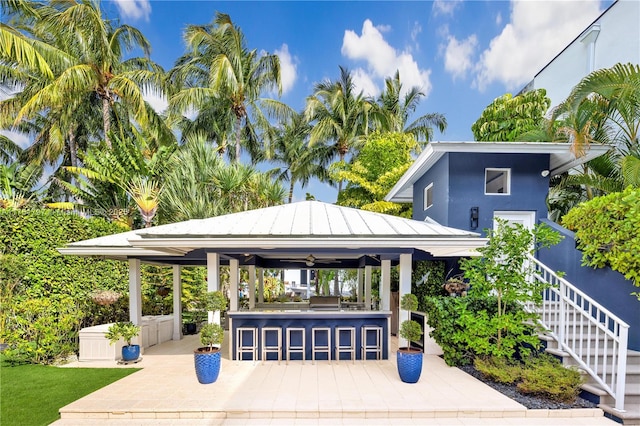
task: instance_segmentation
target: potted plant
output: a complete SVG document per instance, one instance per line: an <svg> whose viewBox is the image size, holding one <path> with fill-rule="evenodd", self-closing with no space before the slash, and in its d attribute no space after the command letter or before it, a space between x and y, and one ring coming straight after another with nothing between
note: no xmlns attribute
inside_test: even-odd
<svg viewBox="0 0 640 426"><path fill-rule="evenodd" d="M399 348L397 352L397 367L401 380L406 383L416 383L419 379L421 374L423 361L423 350L416 348L412 348L411 342L419 340L423 332L422 328L418 322L409 319L402 322L399 331L400 336L408 341L408 346ZM410 319L411 311L417 309L418 304L417 297L412 294L404 294L401 300L401 308L408 311Z"/></svg>
<svg viewBox="0 0 640 426"><path fill-rule="evenodd" d="M203 325L200 331L200 341L203 346L198 348L194 351L194 360L196 373L199 383L206 384L212 383L216 381L220 372L221 360L220 345L222 344L224 333L223 327L218 323L213 321L214 314L207 324ZM214 291L206 294L204 304L207 310L215 313L226 309L226 299L221 291Z"/></svg>
<svg viewBox="0 0 640 426"><path fill-rule="evenodd" d="M105 336L109 340L112 345L122 338L127 343L121 349L122 360L126 362L138 360L140 356L140 345L131 343L132 339L140 334L141 329L140 326L135 325L131 322L116 322L110 326Z"/></svg>

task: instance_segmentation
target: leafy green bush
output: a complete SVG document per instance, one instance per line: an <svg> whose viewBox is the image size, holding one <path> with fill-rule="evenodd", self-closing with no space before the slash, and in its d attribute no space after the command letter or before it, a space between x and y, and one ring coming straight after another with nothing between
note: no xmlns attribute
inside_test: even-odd
<svg viewBox="0 0 640 426"><path fill-rule="evenodd" d="M535 358L522 369L522 380L517 386L519 391L526 394L535 394L555 401L568 402L574 402L580 392L580 388L584 381L579 372L573 368L565 368L558 360L551 356L545 355Z"/></svg>
<svg viewBox="0 0 640 426"><path fill-rule="evenodd" d="M601 197L597 197L574 208L563 218L562 223L577 234L577 246L583 253L583 264L599 268L609 265L612 269L621 273L628 279L633 281L636 286L640 286L640 235L637 231L640 227L640 189L630 186L622 192L614 193Z"/></svg>
<svg viewBox="0 0 640 426"><path fill-rule="evenodd" d="M479 357L474 360L474 367L483 374L483 376L495 382L507 384L513 384L521 378L522 372L522 365L519 363L514 363L502 357Z"/></svg>
<svg viewBox="0 0 640 426"><path fill-rule="evenodd" d="M474 367L487 378L495 382L507 384L516 384L519 391L524 394L532 394L555 401L573 403L580 392L580 388L584 381L579 372L573 368L566 368L555 358L548 354L541 354L522 361L512 361L502 357L475 358Z"/></svg>
<svg viewBox="0 0 640 426"><path fill-rule="evenodd" d="M424 302L428 325L432 328L430 335L442 349L445 362L451 366L469 364L473 359L474 355L470 350L463 336L467 332L464 323L460 321L461 315L466 312L469 298L447 297L435 297L425 298Z"/></svg>
<svg viewBox="0 0 640 426"><path fill-rule="evenodd" d="M23 299L15 300L11 307L7 320L7 328L3 332L5 341L9 346L3 353L7 361L13 364L22 363L39 363L48 364L65 358L77 350L77 334L82 315L71 297L67 296L62 296L56 299L41 298Z"/></svg>
<svg viewBox="0 0 640 426"><path fill-rule="evenodd" d="M560 242L561 236L545 224L539 224L530 231L522 225L497 219L497 230L485 230L489 238L487 245L478 249L482 256L464 259L461 263L461 268L471 285L469 296L482 298L494 294L497 301L497 310L492 313L477 311L466 311L461 314L467 333L464 337L471 350L477 354L513 357L518 349L526 356L529 350L527 346L522 346L523 342L535 347L537 339L528 323L534 324L538 314L524 310L523 306L527 304L540 304L546 284L538 280L528 278L534 273L533 266L527 257L537 248L549 247Z"/></svg>
<svg viewBox="0 0 640 426"><path fill-rule="evenodd" d="M425 299L427 319L427 323L432 329L430 335L442 349L445 362L449 365L454 366L466 365L472 363L476 356L493 354L497 353L495 343L498 337L495 327L490 321L496 321L498 309L498 300L496 296L480 296L471 294L465 297L434 297ZM510 326L518 333L504 333L501 337L503 341L503 351L508 353L507 357L527 355L531 347L537 348L540 344L531 326L520 321ZM517 318L521 316L522 308L519 304L512 302L502 307L508 318Z"/></svg>

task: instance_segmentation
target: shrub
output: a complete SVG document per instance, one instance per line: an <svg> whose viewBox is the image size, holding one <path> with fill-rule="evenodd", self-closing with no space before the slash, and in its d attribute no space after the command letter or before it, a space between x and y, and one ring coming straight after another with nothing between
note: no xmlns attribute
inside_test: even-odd
<svg viewBox="0 0 640 426"><path fill-rule="evenodd" d="M485 377L495 382L507 384L512 384L520 380L522 373L522 365L519 363L514 363L502 357L487 357L483 358L476 358L474 361L474 367Z"/></svg>
<svg viewBox="0 0 640 426"><path fill-rule="evenodd" d="M223 340L224 330L222 326L218 324L213 323L203 325L200 332L200 340L201 344L207 347L211 350L214 345L220 345Z"/></svg>
<svg viewBox="0 0 640 426"><path fill-rule="evenodd" d="M460 264L465 276L471 284L469 295L479 297L495 296L497 301L497 310L491 314L483 311L462 311L462 320L468 332L465 336L470 348L477 354L511 357L515 355L518 349L526 356L529 351L528 346L522 346L523 342L534 347L538 341L527 322L534 324L538 313L523 310L522 305L541 303L542 293L546 285L543 281L528 278L533 274L533 267L526 257L537 248L547 247L559 243L561 236L547 225L539 224L530 231L522 225L497 219L498 227L494 230L486 230L489 240L486 246L478 249L482 256L464 259Z"/></svg>
<svg viewBox="0 0 640 426"><path fill-rule="evenodd" d="M599 268L607 266L621 273L628 279L633 281L636 286L640 286L640 236L637 231L640 226L640 189L630 186L622 192L614 193L605 196L597 197L574 208L562 218L562 223L577 234L577 248L583 252L583 264Z"/></svg>
<svg viewBox="0 0 640 426"><path fill-rule="evenodd" d="M469 302L469 298L447 297L433 297L425 299L425 312L427 315L427 323L432 329L430 335L442 349L445 362L451 366L469 364L473 359L474 355L469 349L468 345L464 340L463 335L467 332L465 326L460 319L461 314L467 310L467 306Z"/></svg>
<svg viewBox="0 0 640 426"><path fill-rule="evenodd" d="M522 371L522 380L517 386L519 391L526 394L533 394L542 396L555 401L566 402L574 402L580 392L580 388L584 381L579 372L573 368L566 368L556 359L549 355L544 355L533 359Z"/></svg>

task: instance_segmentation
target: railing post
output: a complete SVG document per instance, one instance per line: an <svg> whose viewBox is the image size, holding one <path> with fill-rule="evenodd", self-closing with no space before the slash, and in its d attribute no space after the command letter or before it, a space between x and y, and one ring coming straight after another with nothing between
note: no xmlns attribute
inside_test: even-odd
<svg viewBox="0 0 640 426"><path fill-rule="evenodd" d="M626 325L619 325L618 359L616 375L615 406L615 411L624 412L625 387L626 381L627 346L628 336L628 326Z"/></svg>
<svg viewBox="0 0 640 426"><path fill-rule="evenodd" d="M560 280L559 285L559 291L560 295L559 300L559 310L558 331L558 338L561 345L565 342L565 310L566 286L562 280Z"/></svg>

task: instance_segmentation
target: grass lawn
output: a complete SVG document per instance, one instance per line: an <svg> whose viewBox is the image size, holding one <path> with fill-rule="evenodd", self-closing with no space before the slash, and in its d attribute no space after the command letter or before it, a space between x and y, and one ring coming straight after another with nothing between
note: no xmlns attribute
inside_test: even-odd
<svg viewBox="0 0 640 426"><path fill-rule="evenodd" d="M120 369L114 368L95 369L83 368L62 368L38 365L22 365L14 367L2 362L0 369L0 425L5 426L18 425L22 426L47 425L59 419L58 409L90 393L139 370L131 368Z"/></svg>

